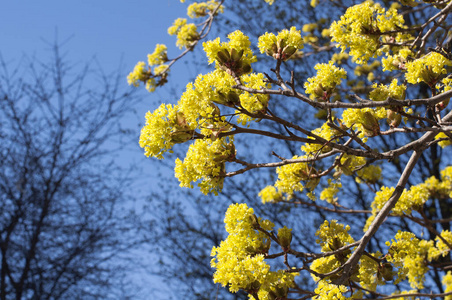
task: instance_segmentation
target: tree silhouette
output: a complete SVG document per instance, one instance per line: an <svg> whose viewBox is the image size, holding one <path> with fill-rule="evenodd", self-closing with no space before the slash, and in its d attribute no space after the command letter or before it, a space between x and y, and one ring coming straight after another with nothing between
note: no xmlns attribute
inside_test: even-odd
<svg viewBox="0 0 452 300"><path fill-rule="evenodd" d="M111 75L96 71L87 65L82 69L69 65L60 53L60 47L55 44L52 49L53 55L49 61L41 61L34 58L22 60L19 66L11 71L11 65L2 60L0 83L0 201L0 299L93 299L126 296L123 292L127 253L139 242L134 233L133 214L125 208L130 178L115 162L114 158L120 148L121 139L127 140L130 135L130 130L120 125L123 117L136 101L134 94L121 88L122 77L119 73Z"/></svg>

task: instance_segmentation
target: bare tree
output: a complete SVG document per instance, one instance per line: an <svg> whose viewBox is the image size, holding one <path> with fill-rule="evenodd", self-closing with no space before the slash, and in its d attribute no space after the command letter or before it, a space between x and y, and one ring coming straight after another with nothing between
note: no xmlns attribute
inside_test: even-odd
<svg viewBox="0 0 452 300"><path fill-rule="evenodd" d="M125 264L121 262L125 255L137 242L133 234L134 228L132 214L124 208L129 178L114 162L120 139L129 136L130 131L121 127L121 120L136 101L136 97L119 87L124 77L118 73L112 76L93 71L88 65L80 70L67 64L59 52L59 47L55 44L52 57L49 63L27 58L11 73L9 65L3 61L0 76L0 242L0 299L88 299L113 297L125 272Z"/></svg>

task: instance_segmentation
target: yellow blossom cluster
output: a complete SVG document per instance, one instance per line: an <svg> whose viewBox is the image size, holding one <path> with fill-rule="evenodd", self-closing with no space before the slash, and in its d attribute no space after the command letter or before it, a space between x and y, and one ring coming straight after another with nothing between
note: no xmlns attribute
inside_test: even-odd
<svg viewBox="0 0 452 300"><path fill-rule="evenodd" d="M219 2L214 0L210 0L206 2L195 2L189 5L187 9L187 15L191 18L197 18L206 16L208 14L213 12L219 6ZM222 13L224 11L224 7L220 6L217 11Z"/></svg>
<svg viewBox="0 0 452 300"><path fill-rule="evenodd" d="M330 299L338 300L342 300L351 299L349 298L344 296L344 295L348 290L346 286L342 285L336 285L322 280L318 283L317 287L314 292L317 294L314 298L314 299L319 300L332 300Z"/></svg>
<svg viewBox="0 0 452 300"><path fill-rule="evenodd" d="M425 185L432 197L439 199L443 199L452 198L452 166L449 166L442 170L440 176L441 176L440 180L433 176L429 178L425 181Z"/></svg>
<svg viewBox="0 0 452 300"><path fill-rule="evenodd" d="M442 132L435 136L435 139L440 139L445 138L448 140L443 140L439 142L438 141L438 145L444 148L451 145L452 144L452 140L444 133Z"/></svg>
<svg viewBox="0 0 452 300"><path fill-rule="evenodd" d="M387 257L387 261L393 264L398 269L397 272L398 276L396 283L407 278L412 288L421 289L424 287L424 281L425 275L428 270L427 262L437 258L437 256L434 252L435 247L433 241L420 240L412 232L407 232L399 231L395 236L395 241L394 239L386 243L389 248Z"/></svg>
<svg viewBox="0 0 452 300"><path fill-rule="evenodd" d="M384 285L386 280L388 281L392 280L393 272L392 267L387 264L383 265L377 263L375 259L370 258L370 257L366 255L361 258L359 264L359 270L355 277L360 284L368 290L375 291L378 285ZM375 253L371 253L372 256L378 258L382 256L380 252Z"/></svg>
<svg viewBox="0 0 452 300"><path fill-rule="evenodd" d="M320 238L316 240L321 247L322 252L328 252L336 250L344 246L354 242L354 240L348 232L351 227L339 223L335 220L328 222L326 219L315 234ZM349 299L344 297L344 295L347 291L346 287L331 284L331 280L340 276L340 274L336 274L321 280L315 275L311 274L314 280L318 283L317 288L315 291L318 295L319 299ZM311 264L311 269L319 273L327 273L336 269L346 261L352 250L348 249L342 252L317 259Z"/></svg>
<svg viewBox="0 0 452 300"><path fill-rule="evenodd" d="M322 190L322 191L320 195L320 199L329 202L327 203L336 204L337 200L336 196L342 186L343 185L339 182L334 182L332 181L334 180L328 179L328 186Z"/></svg>
<svg viewBox="0 0 452 300"><path fill-rule="evenodd" d="M409 215L413 212L411 211L420 209L428 199L433 197L439 199L446 199L452 197L452 166L450 166L441 171L441 180L434 177L430 177L424 182L417 185L413 185L409 190L405 189L391 212L394 215ZM376 215L382 208L392 195L395 189L392 187L382 187L376 194L373 203L371 204L372 208L372 214L368 219L364 228L366 231L374 219Z"/></svg>
<svg viewBox="0 0 452 300"><path fill-rule="evenodd" d="M452 62L445 57L441 54L436 52L430 52L430 53L418 59L413 60L406 63L406 69L407 69L405 77L408 82L414 84L424 82L434 88L441 76L447 72L445 66L452 66Z"/></svg>
<svg viewBox="0 0 452 300"><path fill-rule="evenodd" d="M314 67L317 71L317 75L313 77L307 79L307 81L304 85L306 94L309 94L311 99L323 102L328 100L335 90L336 86L341 85L342 79L346 79L346 72L343 68L339 68L334 65L332 61L327 64L323 64L325 63L318 64Z"/></svg>
<svg viewBox="0 0 452 300"><path fill-rule="evenodd" d="M257 225L264 230L269 231L273 230L274 224L267 220L263 220L255 216L252 208L248 208L247 204L234 204L229 207L226 213L225 220L225 226L228 236L218 247L213 247L211 265L215 268L214 281L228 287L231 292L236 292L241 289L246 291L251 295L256 294L260 299L271 300L276 296L281 297L287 297L288 288L293 286L294 277L298 275L297 273L291 273L280 270L271 272L270 267L265 261L265 254L267 254L270 247L270 241L264 233L255 229ZM286 293L282 296L280 293Z"/></svg>
<svg viewBox="0 0 452 300"><path fill-rule="evenodd" d="M144 62L138 62L131 73L127 76L128 84L137 87L141 84L139 83L142 82L146 84L146 88L149 92L153 92L154 91L156 86L156 82L154 78L153 79L151 71L150 69L146 67L146 63Z"/></svg>
<svg viewBox="0 0 452 300"><path fill-rule="evenodd" d="M346 245L353 243L355 239L353 239L348 232L350 230L350 226L341 224L336 221L338 220L331 220L331 223L326 219L317 231L315 235L319 237L316 242L320 244L322 252L328 252L336 250Z"/></svg>
<svg viewBox="0 0 452 300"><path fill-rule="evenodd" d="M290 30L285 29L280 32L276 35L268 32L263 35L259 37L258 44L259 49L261 53L265 53L270 56L285 61L291 57L296 51L303 48L303 40L301 36L300 31L295 28L297 27L291 27Z"/></svg>
<svg viewBox="0 0 452 300"><path fill-rule="evenodd" d="M164 63L168 61L167 54L167 49L166 45L162 44L157 44L153 53L152 54L148 54L148 62L149 66L159 65Z"/></svg>
<svg viewBox="0 0 452 300"><path fill-rule="evenodd" d="M374 165L369 165L357 171L358 178L357 176L356 178L356 182L360 183L364 181L364 183L374 184L375 183L382 178L382 170L380 166Z"/></svg>
<svg viewBox="0 0 452 300"><path fill-rule="evenodd" d="M145 62L138 62L134 69L128 76L128 81L129 85L139 86L140 82L145 82L146 88L149 92L153 92L157 86L162 85L167 82L166 80L169 70L168 66L164 64L168 61L167 54L167 47L162 44L157 44L155 49L153 53L148 55L148 67ZM151 66L156 66L152 73Z"/></svg>
<svg viewBox="0 0 452 300"><path fill-rule="evenodd" d="M275 186L280 192L288 194L289 198L293 193L303 191L305 186L311 189L318 184L318 178L314 178L311 176L316 175L317 171L312 167L305 163L293 163L277 168L278 179L276 180ZM293 159L301 158L302 157L294 156ZM304 184L300 181L305 181L305 185Z"/></svg>
<svg viewBox="0 0 452 300"><path fill-rule="evenodd" d="M179 18L174 21L172 26L168 28L168 34L177 36L176 46L178 46L181 50L183 47L188 48L193 46L195 42L199 39L199 34L197 31L197 26L191 22L187 24L187 20L184 18Z"/></svg>
<svg viewBox="0 0 452 300"><path fill-rule="evenodd" d="M379 120L386 118L387 114L386 109L382 107L378 108L348 109L343 111L342 116L342 124L349 128L353 128L357 132L359 132L358 136L366 142L366 136L375 136L380 133L380 129Z"/></svg>
<svg viewBox="0 0 452 300"><path fill-rule="evenodd" d="M406 70L406 64L408 60L408 58L414 56L414 54L411 50L410 48L405 47L397 50L395 54L387 54L387 58L382 58L383 71L405 70Z"/></svg>
<svg viewBox="0 0 452 300"><path fill-rule="evenodd" d="M425 183L420 184L411 186L412 187L408 190L405 189L394 207L391 212L394 215L410 215L413 210L417 210L421 208L425 202L429 199L430 193ZM371 206L372 206L372 214L367 221L364 231L368 228L378 212L380 211L395 191L394 187L382 187L380 191L377 192Z"/></svg>
<svg viewBox="0 0 452 300"><path fill-rule="evenodd" d="M387 32L404 27L404 21L402 16L398 14L396 8L391 8L386 11L379 3L369 0L349 8L339 21L333 23L330 29L331 31L332 41L338 42L338 46L344 51L350 47L350 54L357 63L361 64L365 63L372 57L379 55L380 41L380 36Z"/></svg>
<svg viewBox="0 0 452 300"><path fill-rule="evenodd" d="M195 143L191 144L188 150L185 158L183 162L178 158L176 159L175 176L179 179L181 187L192 187L192 182L201 181L198 185L202 193L207 194L210 192L217 194L222 190L225 172L225 162L233 160L235 157L235 148L232 142L232 138L223 138L213 141L208 139L204 140L196 140Z"/></svg>
<svg viewBox="0 0 452 300"><path fill-rule="evenodd" d="M397 79L393 79L389 85L380 84L380 85L376 84L372 85L373 90L369 93L369 98L374 101L384 101L388 99L390 97L397 100L403 100L405 99L406 91L406 85L398 85L398 81Z"/></svg>
<svg viewBox="0 0 452 300"><path fill-rule="evenodd" d="M346 154L344 155L343 155L340 161L340 165L338 167L339 171L345 175L348 176L352 176L353 174L356 170L360 170L366 163L366 162L365 158Z"/></svg>
<svg viewBox="0 0 452 300"><path fill-rule="evenodd" d="M330 142L335 142L339 134L336 130L331 127L325 122L321 127L316 129L312 131L313 134L326 140L328 142L323 144L314 143L314 137L308 137L313 140L313 143L306 143L301 146L301 150L307 155L315 155L320 151L324 153L330 151L331 147L327 144Z"/></svg>
<svg viewBox="0 0 452 300"><path fill-rule="evenodd" d="M263 112L266 110L268 103L269 99L269 95L254 94L247 92L242 92L239 97L241 107L250 113ZM242 81L246 87L256 89L269 88L272 86L265 81L264 75L261 73L250 73L242 76ZM238 114L238 122L244 125L245 124L254 119L248 115L244 114Z"/></svg>
<svg viewBox="0 0 452 300"><path fill-rule="evenodd" d="M266 187L260 191L259 196L264 204L267 203L274 203L279 202L283 200L283 194L279 191L273 186L268 186Z"/></svg>
<svg viewBox="0 0 452 300"><path fill-rule="evenodd" d="M250 47L251 45L248 36L244 35L241 31L237 30L228 35L229 42L224 42L220 43L220 38L216 38L215 40L204 42L203 47L208 59L209 64L216 62L216 68L221 69L233 76L239 76L251 72L251 64L257 60Z"/></svg>
<svg viewBox="0 0 452 300"><path fill-rule="evenodd" d="M141 147L144 148L146 157L152 156L161 159L163 158L163 153L171 149L175 143L181 143L190 140L193 136L195 128L187 123L183 113L178 112L177 106L161 104L159 108L152 113L148 112L146 115L146 125L142 128L139 142Z"/></svg>
<svg viewBox="0 0 452 300"><path fill-rule="evenodd" d="M442 280L442 284L446 287L445 289L445 293L449 293L452 292L452 272L450 271L449 270L445 276L444 276ZM449 295L444 298L446 300L452 300L452 295Z"/></svg>

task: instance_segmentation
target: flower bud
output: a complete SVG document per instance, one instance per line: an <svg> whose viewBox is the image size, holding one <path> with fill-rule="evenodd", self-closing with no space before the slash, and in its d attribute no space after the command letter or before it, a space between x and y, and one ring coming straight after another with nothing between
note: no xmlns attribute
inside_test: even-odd
<svg viewBox="0 0 452 300"><path fill-rule="evenodd" d="M298 49L292 46L288 46L284 48L282 52L281 59L284 61L288 60L297 50Z"/></svg>
<svg viewBox="0 0 452 300"><path fill-rule="evenodd" d="M388 109L387 112L387 121L388 125L392 128L395 128L399 126L401 122L402 118L401 115L390 109Z"/></svg>
<svg viewBox="0 0 452 300"><path fill-rule="evenodd" d="M260 224L259 226L259 220L255 214L251 214L253 215L249 216L250 223L252 228L257 229L255 228L259 228Z"/></svg>
<svg viewBox="0 0 452 300"><path fill-rule="evenodd" d="M446 108L450 101L450 97L449 99L447 99L441 102L436 104L436 108L440 111Z"/></svg>
<svg viewBox="0 0 452 300"><path fill-rule="evenodd" d="M277 235L279 243L285 253L286 252L290 249L290 244L292 240L292 232L291 234L292 229L290 229L285 226L284 227L279 229Z"/></svg>
<svg viewBox="0 0 452 300"><path fill-rule="evenodd" d="M171 140L171 142L176 144L179 143L183 143L193 138L194 131L192 130L177 130L172 132L171 132L170 136Z"/></svg>
<svg viewBox="0 0 452 300"><path fill-rule="evenodd" d="M379 274L387 281L391 281L393 278L395 274L394 273L392 265L389 263L383 263L378 269L378 274Z"/></svg>
<svg viewBox="0 0 452 300"><path fill-rule="evenodd" d="M368 111L363 113L363 117L361 123L365 130L366 130L365 134L371 136L375 136L379 134L380 133L380 129L379 124L377 120L371 112Z"/></svg>

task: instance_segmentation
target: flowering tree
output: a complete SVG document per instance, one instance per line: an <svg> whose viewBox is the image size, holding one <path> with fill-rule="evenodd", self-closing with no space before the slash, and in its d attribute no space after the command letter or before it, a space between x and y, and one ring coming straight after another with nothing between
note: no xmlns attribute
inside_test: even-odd
<svg viewBox="0 0 452 300"><path fill-rule="evenodd" d="M319 12L311 23L293 25L278 32L261 32L257 42L258 58L246 33L238 30L228 34L228 41L204 40L219 14L227 11L227 1L211 1L190 4L187 14L192 18L205 18L199 25L188 23L186 19L177 19L167 32L177 36L177 47L186 49L175 59L168 59L166 46L160 44L148 58L148 64L140 62L129 76L129 83L137 85L144 83L149 92L166 83L172 65L201 42L209 64L215 64L211 73L199 75L193 83L189 83L177 104L164 104L148 115L139 140L147 156L161 158L177 144L189 143L184 160L176 158L175 173L182 187L192 187L195 181L203 194L221 194L225 180L256 169L275 168L277 177L273 185L264 186L258 195L263 203L301 205L314 208L319 215L325 217L316 230L317 248L300 246L291 235L307 240L286 226L276 227L270 219L260 217L245 203L231 205L224 216L228 237L212 250L213 280L233 292L244 291L253 299L359 299L363 298L402 299L452 297L452 278L450 252L452 245L451 221L452 167L446 154L452 138L452 114L448 105L452 92L449 14L452 8L450 1L311 1L310 6ZM252 135L272 142L273 152L262 161L245 154L253 145L240 137ZM315 113L321 122L292 118L280 111L282 106L288 111L299 109ZM298 62L312 62L313 75L306 78L294 71ZM296 145L297 153L291 157L280 156L278 143ZM329 217L331 213L348 216L339 221ZM307 273L313 279L307 284L301 280ZM271 58L273 66L269 67L265 55ZM353 199L349 197L353 189L358 190ZM325 13L333 7L334 13Z"/></svg>

